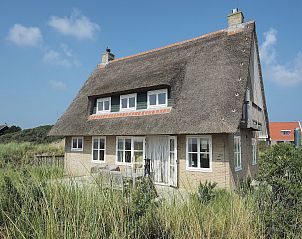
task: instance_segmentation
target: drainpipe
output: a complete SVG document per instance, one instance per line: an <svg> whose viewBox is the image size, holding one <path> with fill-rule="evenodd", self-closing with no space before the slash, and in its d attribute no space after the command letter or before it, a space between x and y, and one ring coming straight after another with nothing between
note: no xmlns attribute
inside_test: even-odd
<svg viewBox="0 0 302 239"><path fill-rule="evenodd" d="M294 143L297 148L301 146L301 129L299 128L295 128L294 131Z"/></svg>

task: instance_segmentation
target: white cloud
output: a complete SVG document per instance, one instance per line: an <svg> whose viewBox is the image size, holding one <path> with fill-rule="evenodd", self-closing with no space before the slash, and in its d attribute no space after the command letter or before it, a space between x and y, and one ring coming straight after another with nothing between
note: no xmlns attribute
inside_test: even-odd
<svg viewBox="0 0 302 239"><path fill-rule="evenodd" d="M260 45L260 55L261 59L264 64L264 72L267 78L278 83L283 85L290 86L295 85L302 82L302 53L298 51L298 53L294 59L290 61L285 64L280 64L277 60L277 54L275 46L277 42L277 31L274 29L272 27L269 31L264 33L264 38L265 38L264 42Z"/></svg>
<svg viewBox="0 0 302 239"><path fill-rule="evenodd" d="M73 53L71 49L65 44L61 44L61 51L56 51L48 48L44 54L43 59L44 63L52 65L67 67L71 67L73 66L77 67L81 65L80 64L76 57Z"/></svg>
<svg viewBox="0 0 302 239"><path fill-rule="evenodd" d="M7 39L11 42L17 45L22 46L32 46L32 47L40 45L43 41L43 38L40 29L37 27L26 27L20 24L15 24L14 26L10 28Z"/></svg>
<svg viewBox="0 0 302 239"><path fill-rule="evenodd" d="M64 16L66 17L51 16L49 21L48 24L57 31L62 34L65 35L73 36L79 39L94 39L96 34L99 30L100 28L98 24L91 22L89 18L80 14L79 10L74 10L71 15L70 17Z"/></svg>
<svg viewBox="0 0 302 239"><path fill-rule="evenodd" d="M61 91L65 91L67 88L66 84L65 84L61 81L56 81L50 80L49 83L51 87L57 90Z"/></svg>

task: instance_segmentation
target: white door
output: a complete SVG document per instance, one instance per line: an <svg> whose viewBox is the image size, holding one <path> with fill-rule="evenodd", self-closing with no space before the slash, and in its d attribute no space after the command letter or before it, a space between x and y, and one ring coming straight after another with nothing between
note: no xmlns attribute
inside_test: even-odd
<svg viewBox="0 0 302 239"><path fill-rule="evenodd" d="M151 159L151 171L153 175L154 182L158 184L162 184L166 185L177 186L177 163L176 158L177 160L176 151L176 137L164 136L148 136L146 140L147 145L146 150L146 157Z"/></svg>

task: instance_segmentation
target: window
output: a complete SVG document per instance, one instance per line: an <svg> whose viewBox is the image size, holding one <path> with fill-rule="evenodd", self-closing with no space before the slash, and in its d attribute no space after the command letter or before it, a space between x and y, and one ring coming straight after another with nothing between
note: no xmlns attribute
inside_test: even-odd
<svg viewBox="0 0 302 239"><path fill-rule="evenodd" d="M147 104L148 108L167 107L168 99L168 94L167 89L164 89L160 90L148 91L148 93Z"/></svg>
<svg viewBox="0 0 302 239"><path fill-rule="evenodd" d="M242 169L241 160L241 137L239 136L234 136L234 159L235 171L241 170Z"/></svg>
<svg viewBox="0 0 302 239"><path fill-rule="evenodd" d="M188 170L199 171L211 172L212 170L212 141L211 136L190 136L188 137L187 138L187 168Z"/></svg>
<svg viewBox="0 0 302 239"><path fill-rule="evenodd" d="M111 98L109 97L110 98L105 98L97 99L97 111L95 112L100 113L106 113L111 111Z"/></svg>
<svg viewBox="0 0 302 239"><path fill-rule="evenodd" d="M256 139L252 139L252 165L256 165L257 163L257 144Z"/></svg>
<svg viewBox="0 0 302 239"><path fill-rule="evenodd" d="M72 137L71 144L71 151L83 151L83 137Z"/></svg>
<svg viewBox="0 0 302 239"><path fill-rule="evenodd" d="M136 110L136 103L137 95L135 92L134 94L122 95L120 97L120 109L121 111Z"/></svg>
<svg viewBox="0 0 302 239"><path fill-rule="evenodd" d="M144 161L145 147L145 138L141 137L117 137L117 163L120 164L129 163L137 165L143 165Z"/></svg>
<svg viewBox="0 0 302 239"><path fill-rule="evenodd" d="M288 136L290 135L291 131L292 130L281 130L281 135Z"/></svg>
<svg viewBox="0 0 302 239"><path fill-rule="evenodd" d="M95 162L105 162L106 146L106 138L104 137L93 137L92 140L92 161Z"/></svg>

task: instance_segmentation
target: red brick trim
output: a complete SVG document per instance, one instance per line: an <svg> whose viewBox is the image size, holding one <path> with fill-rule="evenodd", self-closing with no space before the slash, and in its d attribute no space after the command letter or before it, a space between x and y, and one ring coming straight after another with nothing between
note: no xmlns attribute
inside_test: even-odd
<svg viewBox="0 0 302 239"><path fill-rule="evenodd" d="M121 112L105 114L93 115L88 116L88 120L105 119L112 118L116 118L134 116L143 116L161 114L171 113L171 108L163 108L161 109L156 109L139 111Z"/></svg>

